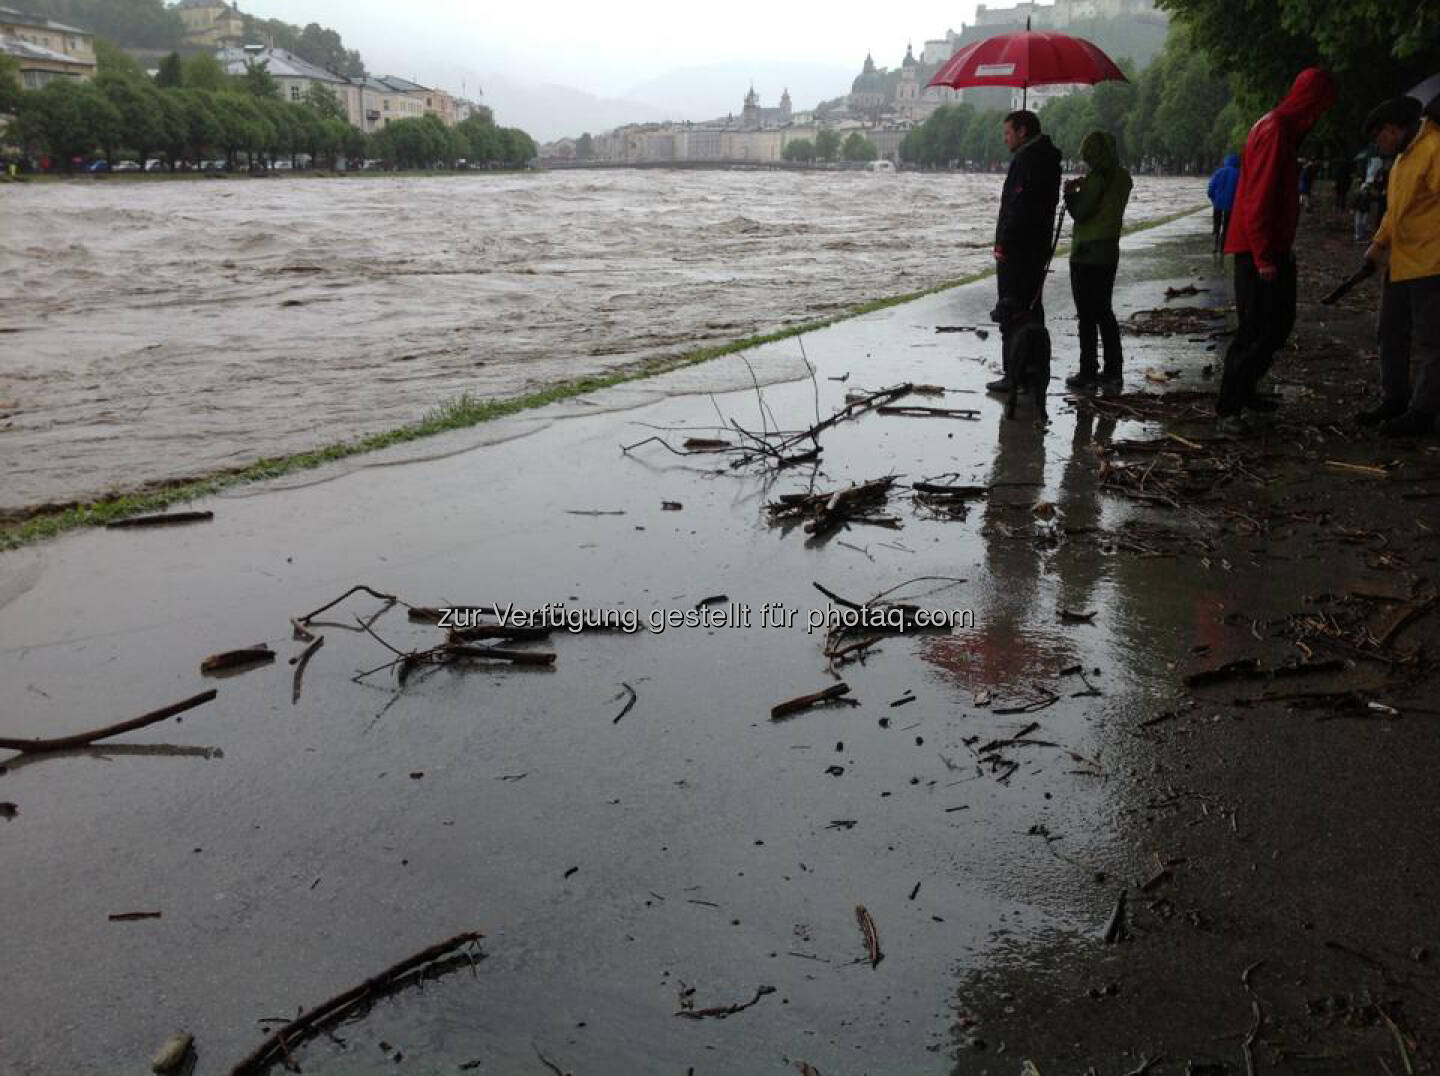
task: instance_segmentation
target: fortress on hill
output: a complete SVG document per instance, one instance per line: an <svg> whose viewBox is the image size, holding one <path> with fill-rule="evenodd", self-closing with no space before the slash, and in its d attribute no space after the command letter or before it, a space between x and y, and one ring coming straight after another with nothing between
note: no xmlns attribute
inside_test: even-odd
<svg viewBox="0 0 1440 1076"><path fill-rule="evenodd" d="M1027 0L1006 8L979 4L974 23L925 42L918 58L910 45L898 67L879 67L868 54L848 93L820 103L812 110L795 110L787 90L781 94L778 107L764 107L753 84L745 95L740 112L708 121L631 124L596 136L585 146L583 159L615 163L718 162L767 164L783 160L786 143L802 139L813 142L821 129L833 129L843 138L855 131L874 144L881 158L896 159L903 136L945 105L964 101L984 110L1020 108L1021 91L993 87L959 90L927 85L938 70L957 50L995 35L1023 29L1055 29L1091 40L1114 59L1129 58L1142 67L1161 50L1168 30L1168 16L1155 8L1154 0L1056 0L1048 4ZM1027 99L1029 108L1039 111L1050 101L1077 91L1075 86L1030 87ZM543 148L542 155L552 160L573 160L582 152L576 139L562 139Z"/></svg>

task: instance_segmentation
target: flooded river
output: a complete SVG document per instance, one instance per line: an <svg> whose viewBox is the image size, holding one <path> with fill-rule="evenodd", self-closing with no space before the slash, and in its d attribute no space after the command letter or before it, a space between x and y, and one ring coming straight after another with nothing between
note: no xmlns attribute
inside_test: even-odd
<svg viewBox="0 0 1440 1076"><path fill-rule="evenodd" d="M0 512L197 475L402 425L466 391L482 398L511 395L555 381L835 314L863 300L913 291L987 268L999 175L952 175L617 171L499 176L121 184L89 181L7 188L0 196L0 269L12 283L0 305ZM1202 180L1140 179L1130 220L1151 219L1204 201Z"/></svg>

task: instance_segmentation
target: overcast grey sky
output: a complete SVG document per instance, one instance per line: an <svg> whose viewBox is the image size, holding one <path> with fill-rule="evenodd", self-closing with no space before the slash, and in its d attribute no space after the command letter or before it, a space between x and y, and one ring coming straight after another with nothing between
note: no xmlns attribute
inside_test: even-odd
<svg viewBox="0 0 1440 1076"><path fill-rule="evenodd" d="M241 0L241 10L302 25L314 21L338 30L349 48L359 48L371 70L438 81L425 73L428 68L467 69L517 80L557 82L600 96L621 97L633 87L673 69L752 60L760 71L770 62L797 61L858 70L868 49L882 66L898 64L909 40L919 52L923 42L973 19L975 1L910 0L904 3L844 0L822 4L792 4L779 0L730 0L707 7L668 0L625 0L612 4L566 0L482 4L456 0ZM814 101L796 101L797 107L813 107Z"/></svg>

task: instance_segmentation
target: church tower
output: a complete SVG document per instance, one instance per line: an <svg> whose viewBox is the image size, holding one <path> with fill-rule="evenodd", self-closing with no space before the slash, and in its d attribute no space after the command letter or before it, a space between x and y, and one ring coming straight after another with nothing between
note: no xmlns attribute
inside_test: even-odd
<svg viewBox="0 0 1440 1076"><path fill-rule="evenodd" d="M912 104L918 100L919 93L918 80L918 62L913 55L913 49L907 42L907 51L902 64L899 82L896 88L896 98L899 103Z"/></svg>
<svg viewBox="0 0 1440 1076"><path fill-rule="evenodd" d="M780 118L783 123L787 123L791 120L792 114L792 100L787 87L782 94L780 101Z"/></svg>
<svg viewBox="0 0 1440 1076"><path fill-rule="evenodd" d="M747 129L756 129L761 127L759 101L759 97L752 84L745 97L742 112L742 126Z"/></svg>

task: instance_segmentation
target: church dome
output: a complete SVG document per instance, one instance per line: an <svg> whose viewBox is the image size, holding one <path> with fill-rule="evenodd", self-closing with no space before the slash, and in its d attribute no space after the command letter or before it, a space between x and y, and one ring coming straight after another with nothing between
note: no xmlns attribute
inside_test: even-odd
<svg viewBox="0 0 1440 1076"><path fill-rule="evenodd" d="M885 80L879 73L871 56L868 52L862 72L852 83L852 93L883 93L885 89Z"/></svg>

